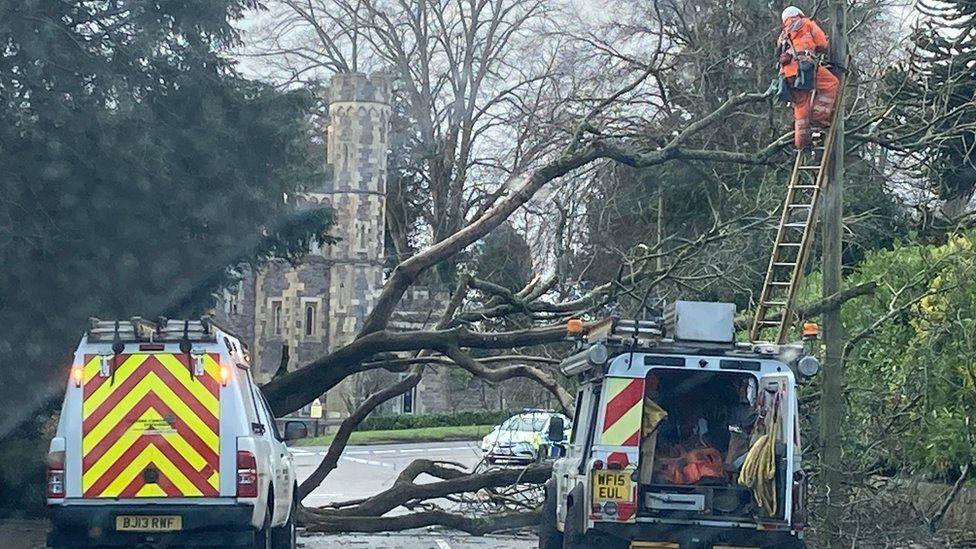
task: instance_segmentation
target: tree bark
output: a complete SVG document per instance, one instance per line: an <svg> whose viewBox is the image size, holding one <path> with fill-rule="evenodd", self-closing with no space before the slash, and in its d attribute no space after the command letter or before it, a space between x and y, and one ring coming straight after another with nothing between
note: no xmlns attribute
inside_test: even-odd
<svg viewBox="0 0 976 549"><path fill-rule="evenodd" d="M323 515L306 516L303 520L307 530L313 532L370 532L399 531L431 526L442 526L459 530L478 536L490 533L533 527L539 522L539 512L525 512L505 513L474 518L455 514L440 510L434 510L390 517Z"/></svg>
<svg viewBox="0 0 976 549"><path fill-rule="evenodd" d="M361 361L381 353L399 351L417 351L429 348L443 353L448 345L486 349L500 349L552 343L564 340L566 336L565 327L558 325L549 327L498 333L475 333L462 326L444 330L405 332L380 331L366 335L310 364L271 381L262 388L275 414L280 417L296 410L333 387L350 374L359 371Z"/></svg>
<svg viewBox="0 0 976 549"><path fill-rule="evenodd" d="M298 500L302 501L310 493L317 488L330 472L335 469L352 433L363 419L379 405L415 387L420 381L422 376L420 367L415 367L411 374L399 382L372 395L368 398L347 418L342 422L334 438L321 462L313 472L298 488Z"/></svg>
<svg viewBox="0 0 976 549"><path fill-rule="evenodd" d="M344 516L354 517L373 516L380 516L409 502L429 500L465 492L473 493L483 489L495 488L515 484L542 484L551 477L552 463L533 464L523 469L515 468L491 469L483 473L473 474L461 469L454 464L423 459L419 459L410 463L400 474L390 489L363 500L356 505L335 510L308 509L308 512L321 517ZM446 480L428 483L416 483L416 477L425 474Z"/></svg>

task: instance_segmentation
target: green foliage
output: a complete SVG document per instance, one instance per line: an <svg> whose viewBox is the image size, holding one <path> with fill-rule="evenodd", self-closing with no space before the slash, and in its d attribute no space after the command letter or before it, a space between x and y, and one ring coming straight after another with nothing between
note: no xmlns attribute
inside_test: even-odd
<svg viewBox="0 0 976 549"><path fill-rule="evenodd" d="M422 428L476 425L496 425L519 412L478 410L435 414L418 414L414 415L402 414L386 416L370 416L361 422L357 430L364 431L413 429Z"/></svg>
<svg viewBox="0 0 976 549"><path fill-rule="evenodd" d="M858 341L848 349L846 384L849 412L845 428L845 452L853 471L880 471L909 470L934 475L950 474L976 458L976 427L972 419L976 412L976 286L972 282L976 256L973 246L974 233L951 237L947 243L938 245L898 244L891 249L870 251L845 283L850 286L875 279L879 284L876 294L847 303L841 312L848 337ZM814 294L819 277L812 277L806 291Z"/></svg>
<svg viewBox="0 0 976 549"><path fill-rule="evenodd" d="M247 0L101 3L76 0L61 2L0 2L0 161L0 262L4 265L0 279L0 359L5 377L0 402L19 413L31 413L27 400L43 392L39 388L53 376L60 380L65 361L88 316L121 317L132 315L189 314L207 306L211 292L224 282L227 265L272 254L292 256L324 230L329 217L318 211L289 218L282 196L299 190L316 175L308 151L305 119L310 97L302 93L281 93L267 86L239 78L218 49L238 39L231 22L253 3Z"/></svg>

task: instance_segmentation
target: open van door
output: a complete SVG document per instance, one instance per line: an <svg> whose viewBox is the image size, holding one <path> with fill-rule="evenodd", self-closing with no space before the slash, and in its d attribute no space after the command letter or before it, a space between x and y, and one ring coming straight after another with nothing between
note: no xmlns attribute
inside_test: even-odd
<svg viewBox="0 0 976 549"><path fill-rule="evenodd" d="M775 436L774 452L775 456L775 510L771 518L789 523L792 517L793 485L796 457L796 450L798 445L796 383L791 372L779 372L761 375L758 398L762 416L765 421L766 432Z"/></svg>

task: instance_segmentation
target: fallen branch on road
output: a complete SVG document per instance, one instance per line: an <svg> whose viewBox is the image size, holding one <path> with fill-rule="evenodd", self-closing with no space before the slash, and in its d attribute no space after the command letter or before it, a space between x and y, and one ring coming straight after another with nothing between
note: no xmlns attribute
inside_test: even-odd
<svg viewBox="0 0 976 549"><path fill-rule="evenodd" d="M506 513L481 517L469 517L440 510L433 510L391 517L381 516L332 516L324 517L319 515L303 517L307 530L313 532L371 532L398 531L431 526L442 526L459 530L478 536L490 533L533 527L538 523L538 511Z"/></svg>
<svg viewBox="0 0 976 549"><path fill-rule="evenodd" d="M366 499L334 504L327 507L302 509L301 520L308 530L323 532L356 531L371 532L387 530L399 530L436 525L459 529L477 535L492 532L525 527L536 524L538 516L536 511L511 512L503 498L499 507L497 494L490 493L493 489L516 485L541 485L551 477L552 463L534 464L524 468L509 468L491 469L482 473L473 473L465 470L457 463L419 459L410 463L399 475L391 488ZM399 507L416 508L423 502L465 493L477 493L488 490L487 501L495 503L501 512L486 512L483 516L475 517L450 512L436 508L400 516L390 517L383 515ZM422 475L428 475L442 480L435 482L416 483L416 479ZM519 508L527 506L520 501Z"/></svg>

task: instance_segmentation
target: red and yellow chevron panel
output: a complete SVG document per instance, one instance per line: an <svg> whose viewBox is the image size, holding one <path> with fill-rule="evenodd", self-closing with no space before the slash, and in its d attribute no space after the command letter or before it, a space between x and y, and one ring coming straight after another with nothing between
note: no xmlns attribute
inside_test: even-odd
<svg viewBox="0 0 976 549"><path fill-rule="evenodd" d="M638 446L642 412L642 407L644 392L644 378L617 378L611 377L606 379L606 406L600 443L604 445L625 446Z"/></svg>
<svg viewBox="0 0 976 549"><path fill-rule="evenodd" d="M153 354L122 354L108 359L114 362L114 374L103 377L100 373L101 356L86 354L83 374L82 473L82 490L84 498L177 497L219 496L219 425L220 375L219 354L203 354L203 375L194 375L191 358L184 354Z"/></svg>

